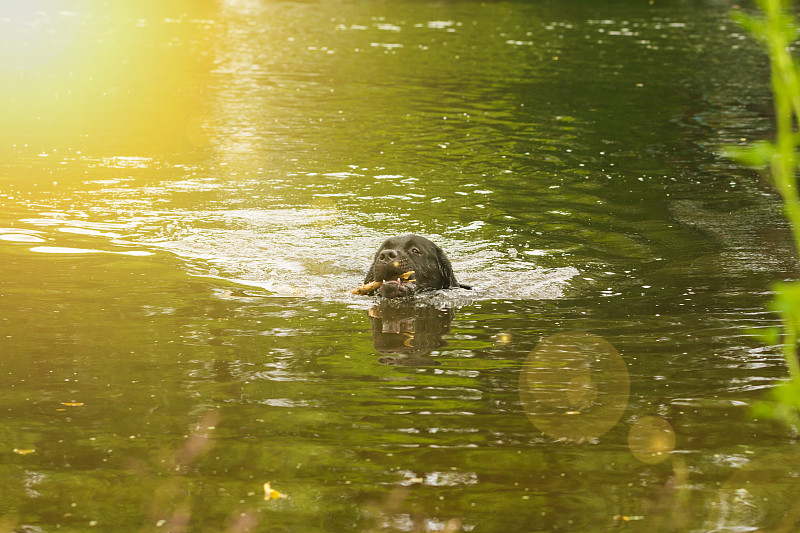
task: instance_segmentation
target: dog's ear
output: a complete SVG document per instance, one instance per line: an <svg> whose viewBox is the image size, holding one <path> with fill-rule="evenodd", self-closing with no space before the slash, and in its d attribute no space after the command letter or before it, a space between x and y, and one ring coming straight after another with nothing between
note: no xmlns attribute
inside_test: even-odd
<svg viewBox="0 0 800 533"><path fill-rule="evenodd" d="M446 285L439 288L447 288L458 287L459 285L455 277L452 266L449 260L442 250L436 244L435 247L440 272L443 280Z"/></svg>

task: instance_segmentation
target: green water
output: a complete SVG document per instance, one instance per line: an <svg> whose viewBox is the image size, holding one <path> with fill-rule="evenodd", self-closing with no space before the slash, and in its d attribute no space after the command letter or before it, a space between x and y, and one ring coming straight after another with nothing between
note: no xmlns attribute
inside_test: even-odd
<svg viewBox="0 0 800 533"><path fill-rule="evenodd" d="M798 267L777 198L763 178L718 156L719 147L771 135L766 57L728 19L728 2L359 2L75 2L10 4L0 16L0 426L0 532L111 531L347 532L352 531L792 531L797 525L797 436L774 422L752 419L747 409L787 374L778 351L751 337L751 329L776 323L765 310L770 282L796 276ZM449 254L459 279L476 290L431 296L415 306L376 306L374 299L350 295L383 238L408 231L430 236ZM264 501L264 482L284 496Z"/></svg>

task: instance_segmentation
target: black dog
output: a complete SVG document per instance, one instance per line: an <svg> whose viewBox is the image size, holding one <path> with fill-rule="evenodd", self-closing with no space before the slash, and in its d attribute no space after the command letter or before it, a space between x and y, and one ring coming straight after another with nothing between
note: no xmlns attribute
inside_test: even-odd
<svg viewBox="0 0 800 533"><path fill-rule="evenodd" d="M364 280L364 284L376 281L384 282L377 290L378 294L386 298L393 298L410 295L419 291L453 288L459 287L469 289L467 285L459 284L454 275L451 263L441 249L428 239L414 234L408 234L387 239L376 253L372 264ZM414 272L409 281L399 280L400 276L409 271Z"/></svg>

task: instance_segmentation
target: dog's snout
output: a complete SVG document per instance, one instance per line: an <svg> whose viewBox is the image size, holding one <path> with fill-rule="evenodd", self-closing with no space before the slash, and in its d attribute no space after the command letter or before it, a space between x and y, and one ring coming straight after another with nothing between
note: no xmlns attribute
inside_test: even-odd
<svg viewBox="0 0 800 533"><path fill-rule="evenodd" d="M380 261L388 263L397 259L398 255L397 251L390 249L386 249L381 251L378 257Z"/></svg>

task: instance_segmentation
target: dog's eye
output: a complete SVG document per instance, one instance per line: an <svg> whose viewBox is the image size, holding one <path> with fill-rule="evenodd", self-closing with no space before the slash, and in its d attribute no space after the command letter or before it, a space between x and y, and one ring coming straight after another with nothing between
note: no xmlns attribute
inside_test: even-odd
<svg viewBox="0 0 800 533"><path fill-rule="evenodd" d="M412 247L410 251L414 254L419 255L421 255L421 251L417 248L416 247Z"/></svg>

